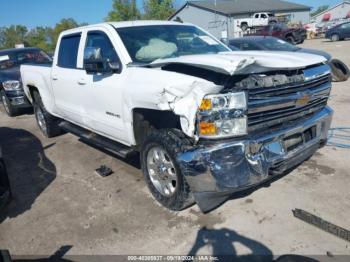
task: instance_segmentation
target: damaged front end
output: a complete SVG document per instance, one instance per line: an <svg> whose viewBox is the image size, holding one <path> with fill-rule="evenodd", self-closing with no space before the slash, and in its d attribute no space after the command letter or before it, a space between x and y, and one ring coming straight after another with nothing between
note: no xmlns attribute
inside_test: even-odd
<svg viewBox="0 0 350 262"><path fill-rule="evenodd" d="M325 145L333 113L327 104L331 89L330 68L319 58L310 55L310 65L305 59L295 58L289 62L297 65L293 66L283 63L281 54L276 55L264 54L262 59L246 59L230 64L226 56L210 65L201 62L205 58L189 57L180 63L177 59L156 62L153 66L159 65L164 70L185 74L207 80L206 84L196 81L187 93L177 94L178 88L170 87L164 90L159 105L165 111L167 107L180 116L182 130L186 135L195 139L194 147L178 155L178 162L199 206L204 213L222 204L233 193L254 187L270 179L291 169L313 155L320 146ZM280 61L280 65L276 65L273 61ZM223 65L220 69L220 61Z"/></svg>
<svg viewBox="0 0 350 262"><path fill-rule="evenodd" d="M256 186L270 179L275 175L284 173L310 157L322 146L326 143L327 135L331 122L333 111L326 105L331 90L330 71L328 66L322 64L300 70L296 70L285 72L277 72L235 77L235 82L230 79L217 95L208 95L204 96L197 112L195 120L198 143L190 150L179 155L178 160L199 206L204 213L222 204L232 193Z"/></svg>
<svg viewBox="0 0 350 262"><path fill-rule="evenodd" d="M316 150L326 143L328 130L330 126L332 115L332 110L326 106L323 110L315 114L310 118L301 120L296 123L286 125L282 128L275 128L247 136L240 139L236 139L217 141L199 143L194 149L181 153L178 158L181 168L200 208L204 212L208 212L222 203L229 198L232 193L240 191L259 185L277 174L281 174L312 156Z"/></svg>

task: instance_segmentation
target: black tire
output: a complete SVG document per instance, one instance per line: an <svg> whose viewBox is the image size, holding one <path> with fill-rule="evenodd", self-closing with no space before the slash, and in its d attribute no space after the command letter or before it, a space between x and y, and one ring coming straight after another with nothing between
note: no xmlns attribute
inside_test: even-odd
<svg viewBox="0 0 350 262"><path fill-rule="evenodd" d="M3 104L4 109L8 116L13 117L17 115L18 115L18 109L14 108L11 104L9 100L6 95L5 91L2 89L0 92L2 104Z"/></svg>
<svg viewBox="0 0 350 262"><path fill-rule="evenodd" d="M290 43L291 44L295 45L296 41L295 43L295 40L293 36L287 36L286 39L286 41Z"/></svg>
<svg viewBox="0 0 350 262"><path fill-rule="evenodd" d="M178 211L185 209L194 203L194 199L187 182L181 171L176 159L177 154L183 151L190 146L190 142L181 131L174 129L165 129L159 130L153 129L146 138L142 146L141 155L141 163L144 176L148 187L155 199L163 206L171 210ZM151 149L156 147L161 148L165 151L172 162L173 166L174 166L177 179L175 192L170 196L164 196L155 186L151 180L147 163L147 156Z"/></svg>
<svg viewBox="0 0 350 262"><path fill-rule="evenodd" d="M340 39L339 35L338 34L335 34L331 35L331 41L334 42L341 40Z"/></svg>
<svg viewBox="0 0 350 262"><path fill-rule="evenodd" d="M49 113L46 110L39 93L35 90L33 94L34 101L33 105L34 109L34 112L35 116L38 126L44 135L45 136L49 138L54 137L61 134L63 132L62 131L58 124L59 124L60 120Z"/></svg>
<svg viewBox="0 0 350 262"><path fill-rule="evenodd" d="M332 59L329 63L332 73L332 80L336 82L339 82L346 81L349 79L350 75L350 71L348 67L341 61L337 59Z"/></svg>
<svg viewBox="0 0 350 262"><path fill-rule="evenodd" d="M241 24L241 29L242 31L246 31L248 28L248 24L244 23Z"/></svg>

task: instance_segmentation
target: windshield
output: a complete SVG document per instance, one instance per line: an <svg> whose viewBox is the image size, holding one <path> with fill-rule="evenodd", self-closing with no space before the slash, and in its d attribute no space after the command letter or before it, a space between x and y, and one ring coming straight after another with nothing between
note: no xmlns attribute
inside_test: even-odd
<svg viewBox="0 0 350 262"><path fill-rule="evenodd" d="M186 55L205 54L209 54L227 51L231 51L221 43L198 28L193 26L177 25L155 25L153 26L142 26L119 28L116 29L122 40L133 62L140 63L149 63L157 59L174 57Z"/></svg>
<svg viewBox="0 0 350 262"><path fill-rule="evenodd" d="M10 52L7 54L1 54L0 57L0 69L9 69L11 68L21 66L19 65L27 63L44 64L50 63L53 61L52 60L46 53L41 50L26 50L22 51L16 51Z"/></svg>
<svg viewBox="0 0 350 262"><path fill-rule="evenodd" d="M257 40L261 46L262 46L269 50L278 51L295 51L299 50L299 48L283 40L277 38L269 37L268 38L264 38L260 40Z"/></svg>

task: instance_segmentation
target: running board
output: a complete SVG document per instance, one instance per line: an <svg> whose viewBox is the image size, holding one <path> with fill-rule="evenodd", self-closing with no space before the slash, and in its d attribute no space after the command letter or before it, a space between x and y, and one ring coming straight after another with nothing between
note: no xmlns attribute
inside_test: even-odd
<svg viewBox="0 0 350 262"><path fill-rule="evenodd" d="M90 143L106 150L121 157L125 158L131 153L135 151L133 149L129 147L112 140L101 136L93 132L80 127L76 125L66 121L62 121L59 125L62 129L73 134Z"/></svg>

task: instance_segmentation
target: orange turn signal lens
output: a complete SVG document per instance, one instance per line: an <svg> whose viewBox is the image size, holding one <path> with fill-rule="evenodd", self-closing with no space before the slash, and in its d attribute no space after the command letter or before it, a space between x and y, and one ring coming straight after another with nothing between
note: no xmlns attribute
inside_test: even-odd
<svg viewBox="0 0 350 262"><path fill-rule="evenodd" d="M204 99L206 98L202 99L201 105L200 105L199 109L203 111L209 110L212 109L212 104L211 99Z"/></svg>
<svg viewBox="0 0 350 262"><path fill-rule="evenodd" d="M207 136L208 135L216 135L217 131L217 129L215 123L204 122L200 122L199 124L200 134L203 135Z"/></svg>

